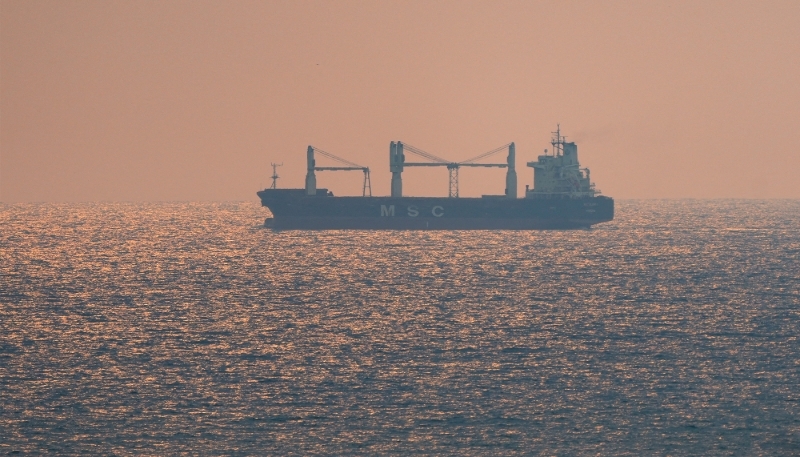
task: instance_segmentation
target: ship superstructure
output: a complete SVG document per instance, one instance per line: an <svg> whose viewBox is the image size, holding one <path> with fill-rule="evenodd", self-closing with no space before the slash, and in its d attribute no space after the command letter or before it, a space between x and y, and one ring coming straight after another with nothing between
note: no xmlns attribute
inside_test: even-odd
<svg viewBox="0 0 800 457"><path fill-rule="evenodd" d="M537 161L528 163L534 170L534 188L527 186L524 198L517 198L517 177L515 163L515 146L513 142L467 160L452 162L400 141L390 143L391 196L373 198L369 184L369 168L360 166L311 146L307 149L307 171L304 189L266 189L258 192L262 205L268 207L273 215L264 224L277 229L399 229L403 230L460 229L556 229L587 228L595 224L612 220L614 209L613 199L600 195L590 180L589 170L579 166L576 144L561 136L560 127L553 134L552 153L539 156ZM403 197L402 173L406 167L439 166L449 169L449 197ZM485 195L479 198L458 198L458 170L462 167L491 167L506 168L505 191L500 195ZM359 170L364 172L364 192L362 197L334 197L332 192L316 187L316 171ZM347 166L321 167L316 165L315 151ZM478 162L502 151L507 151L506 161L502 163L484 163ZM406 161L406 151L426 160L422 162Z"/></svg>
<svg viewBox="0 0 800 457"><path fill-rule="evenodd" d="M526 164L534 169L534 186L532 190L526 188L526 198L558 198L565 197L574 198L593 197L599 193L590 179L590 172L588 168L581 168L579 164L577 146L574 142L566 142L566 138L561 134L559 125L557 130L553 132L552 147L552 155L545 149L545 154L539 156L537 161Z"/></svg>

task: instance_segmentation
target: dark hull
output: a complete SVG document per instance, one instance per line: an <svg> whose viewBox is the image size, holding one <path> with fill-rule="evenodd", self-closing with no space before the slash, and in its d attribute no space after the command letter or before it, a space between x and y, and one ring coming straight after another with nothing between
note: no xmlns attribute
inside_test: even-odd
<svg viewBox="0 0 800 457"><path fill-rule="evenodd" d="M470 218L448 219L421 218L413 219L389 219L344 217L316 218L309 217L285 217L266 220L265 225L276 230L534 230L557 229L574 229L587 228L596 222L588 221L548 220L526 219L486 219Z"/></svg>
<svg viewBox="0 0 800 457"><path fill-rule="evenodd" d="M274 217L266 220L265 225L278 230L327 230L331 229L380 230L523 230L588 228L595 224L612 220L614 211L613 199L606 197L539 199L530 198L516 199L494 198L368 197L332 197L321 189L318 196L305 196L303 189L268 189L258 193L263 205L269 208Z"/></svg>

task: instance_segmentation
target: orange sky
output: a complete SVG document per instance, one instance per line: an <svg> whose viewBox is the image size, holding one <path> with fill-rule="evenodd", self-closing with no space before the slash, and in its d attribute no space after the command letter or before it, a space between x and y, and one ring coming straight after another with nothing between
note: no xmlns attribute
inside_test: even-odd
<svg viewBox="0 0 800 457"><path fill-rule="evenodd" d="M391 140L400 140L456 162L515 141L520 189L532 182L532 170L524 166L549 145L550 133L559 122L566 137L578 143L581 161L604 194L619 198L800 198L800 1L580 1L451 1L280 2L276 1L0 1L0 201L256 200L255 191L269 183L270 161L282 162L280 187L302 187L308 143L371 168L374 194L389 194L388 147ZM447 170L411 168L404 173L404 194L447 196ZM461 169L461 195L500 194L505 186L503 169ZM317 184L341 195L360 195L362 175L357 172L320 172Z"/></svg>

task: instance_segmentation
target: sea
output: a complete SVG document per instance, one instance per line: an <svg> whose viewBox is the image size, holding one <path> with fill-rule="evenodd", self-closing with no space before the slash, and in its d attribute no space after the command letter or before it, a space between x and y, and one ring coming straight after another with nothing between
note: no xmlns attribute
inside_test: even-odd
<svg viewBox="0 0 800 457"><path fill-rule="evenodd" d="M49 203L0 205L0 453L14 455L527 455L800 456L800 200L618 200L615 220L584 231L273 231L262 226L269 213L255 201L222 203Z"/></svg>

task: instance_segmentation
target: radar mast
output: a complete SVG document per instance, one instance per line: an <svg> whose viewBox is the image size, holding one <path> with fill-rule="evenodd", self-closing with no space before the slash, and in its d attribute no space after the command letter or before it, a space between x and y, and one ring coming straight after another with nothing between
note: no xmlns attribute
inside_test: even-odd
<svg viewBox="0 0 800 457"><path fill-rule="evenodd" d="M273 173L271 177L272 181L272 185L271 185L270 189L277 189L277 180L279 177L277 173L277 167L282 166L284 165L282 163L278 164L274 163L270 163L273 169Z"/></svg>

